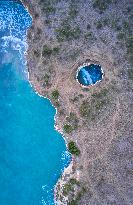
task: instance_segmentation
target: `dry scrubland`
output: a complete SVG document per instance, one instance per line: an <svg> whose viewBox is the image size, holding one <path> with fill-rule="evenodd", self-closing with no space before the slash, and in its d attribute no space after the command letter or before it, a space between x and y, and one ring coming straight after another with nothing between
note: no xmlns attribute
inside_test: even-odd
<svg viewBox="0 0 133 205"><path fill-rule="evenodd" d="M57 123L58 128L63 131L68 142L68 146L73 155L73 162L71 174L64 174L64 180L58 183L58 191L57 196L59 204L78 205L129 205L133 204L132 175L132 148L133 142L132 138L133 106L132 102L133 98L133 9L133 2L129 0L45 0L22 0L28 5L33 17L33 24L28 34L29 49L28 54L28 65L31 81L36 90L41 94L50 98L55 106L58 108ZM104 71L104 77L103 81L95 86L87 88L82 88L75 79L77 67L85 62L101 63Z"/></svg>

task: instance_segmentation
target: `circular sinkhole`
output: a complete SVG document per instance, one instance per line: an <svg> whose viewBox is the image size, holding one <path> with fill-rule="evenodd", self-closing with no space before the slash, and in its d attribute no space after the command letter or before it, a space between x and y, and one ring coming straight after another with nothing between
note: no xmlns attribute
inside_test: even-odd
<svg viewBox="0 0 133 205"><path fill-rule="evenodd" d="M91 64L87 65L83 65L78 68L76 78L79 83L83 86L95 85L98 82L102 80L103 76L103 71L101 67L101 65L97 64Z"/></svg>

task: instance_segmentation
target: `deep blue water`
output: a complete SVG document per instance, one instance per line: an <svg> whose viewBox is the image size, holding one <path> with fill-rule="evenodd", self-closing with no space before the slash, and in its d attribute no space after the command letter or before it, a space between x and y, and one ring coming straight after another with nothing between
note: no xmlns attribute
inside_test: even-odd
<svg viewBox="0 0 133 205"><path fill-rule="evenodd" d="M93 85L97 82L101 80L102 80L103 73L100 65L93 64L89 64L91 65L84 66L79 69L77 77L78 82L82 85L86 86Z"/></svg>
<svg viewBox="0 0 133 205"><path fill-rule="evenodd" d="M54 204L54 198L53 189L65 166L67 166L70 161L70 155L67 150L64 139L54 128L54 121L55 109L48 100L38 96L30 85L27 76L26 60L25 62L24 52L26 48L26 30L31 26L32 20L29 14L22 5L16 3L11 1L4 1L0 0L0 205L38 205L43 204L50 205Z"/></svg>

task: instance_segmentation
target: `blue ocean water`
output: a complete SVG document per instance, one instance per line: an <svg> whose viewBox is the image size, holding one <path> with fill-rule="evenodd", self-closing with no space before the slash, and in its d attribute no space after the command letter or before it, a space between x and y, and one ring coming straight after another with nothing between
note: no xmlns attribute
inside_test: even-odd
<svg viewBox="0 0 133 205"><path fill-rule="evenodd" d="M102 80L103 72L100 65L93 64L89 64L91 65L84 66L79 69L77 77L78 82L82 85L86 86L93 85L98 81Z"/></svg>
<svg viewBox="0 0 133 205"><path fill-rule="evenodd" d="M19 4L12 1L0 0L0 205L38 205L42 204L49 205L55 204L53 189L63 170L69 164L71 157L67 149L63 137L54 128L54 116L56 112L55 108L51 105L50 101L41 97L35 93L28 80L27 74L26 61L24 55L26 48L26 30L31 26L32 20L29 14L22 5Z"/></svg>

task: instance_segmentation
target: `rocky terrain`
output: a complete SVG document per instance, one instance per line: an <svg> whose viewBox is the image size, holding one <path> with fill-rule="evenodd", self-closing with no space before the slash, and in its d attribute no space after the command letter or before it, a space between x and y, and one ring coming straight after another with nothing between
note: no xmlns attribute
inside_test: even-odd
<svg viewBox="0 0 133 205"><path fill-rule="evenodd" d="M56 188L56 196L58 204L79 205L129 205L133 204L133 190L132 186L133 182L132 168L133 144L132 133L133 111L133 11L133 2L129 0L30 0L21 0L30 12L33 18L33 24L27 35L29 47L27 57L30 80L35 89L42 95L48 97L57 108L58 112L56 118L56 127L63 132L68 143L68 147L73 156L73 160L70 166L64 173ZM102 66L104 73L104 77L102 81L94 86L83 88L76 80L76 72L79 66L86 62L98 63Z"/></svg>

